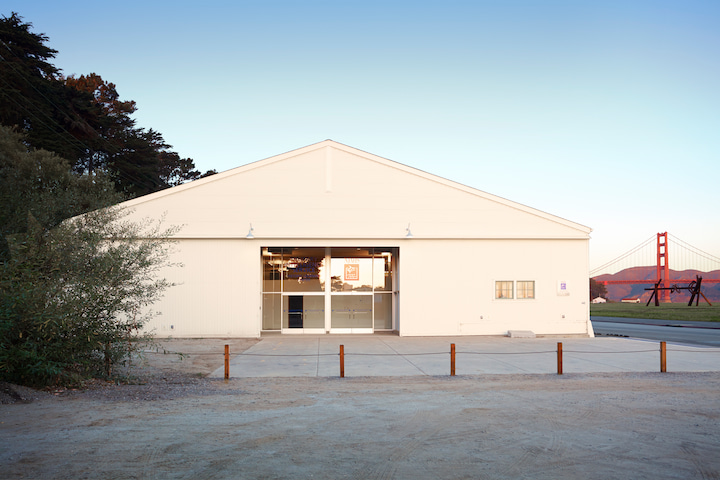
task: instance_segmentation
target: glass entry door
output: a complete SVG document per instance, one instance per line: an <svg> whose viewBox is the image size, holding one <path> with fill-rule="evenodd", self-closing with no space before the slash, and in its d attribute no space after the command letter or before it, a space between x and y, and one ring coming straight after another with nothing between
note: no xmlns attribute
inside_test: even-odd
<svg viewBox="0 0 720 480"><path fill-rule="evenodd" d="M336 333L373 333L373 294L334 294L331 298L331 332Z"/></svg>
<svg viewBox="0 0 720 480"><path fill-rule="evenodd" d="M283 297L283 308L282 331L286 333L325 333L325 300L324 295L292 294L285 294Z"/></svg>
<svg viewBox="0 0 720 480"><path fill-rule="evenodd" d="M373 333L373 258L372 249L354 248L332 248L331 253L330 265L331 283L331 333Z"/></svg>

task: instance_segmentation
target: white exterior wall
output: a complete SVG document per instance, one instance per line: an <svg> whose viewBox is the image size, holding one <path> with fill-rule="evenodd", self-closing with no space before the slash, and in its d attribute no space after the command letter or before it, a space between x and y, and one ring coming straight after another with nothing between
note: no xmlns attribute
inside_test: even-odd
<svg viewBox="0 0 720 480"><path fill-rule="evenodd" d="M149 323L146 329L160 336L189 337L259 337L259 309L261 281L260 272L260 247L253 248L239 239L182 239L177 242L171 261L183 265L166 268L161 274L176 285L168 289L162 299L152 308L160 314Z"/></svg>
<svg viewBox="0 0 720 480"><path fill-rule="evenodd" d="M270 239L382 239L402 239L409 222L414 236L420 238L588 238L589 229L552 215L386 160L345 147L335 148L322 143L130 201L124 204L136 209L138 215L156 218L165 215L166 223L184 226L180 234L183 238L244 238L252 222L256 237Z"/></svg>
<svg viewBox="0 0 720 480"><path fill-rule="evenodd" d="M400 309L403 322L400 334L411 336L434 335L505 335L510 330L530 330L538 334L591 334L592 330L589 324L587 242L575 240L511 240L410 241L400 249L401 275ZM495 281L535 281L535 299L495 299ZM557 289L559 281L567 282L569 295L559 297Z"/></svg>
<svg viewBox="0 0 720 480"><path fill-rule="evenodd" d="M476 335L505 335L510 330L530 330L538 334L591 334L587 289L587 242L580 240L409 240L365 243L361 246L399 246L399 334L403 336ZM261 332L261 247L288 246L287 242L242 239L228 240L180 240L175 257L185 265L172 268L163 273L176 284L154 308L163 313L147 327L161 336L190 337L259 337ZM495 299L495 280L531 280L535 282L535 299ZM291 246L359 246L358 242L327 240L293 241ZM567 282L569 295L558 295L559 281ZM572 263L567 259L586 259Z"/></svg>
<svg viewBox="0 0 720 480"><path fill-rule="evenodd" d="M586 334L590 332L588 298L588 249L590 228L331 141L327 141L127 202L135 217L165 218L166 224L182 226L175 258L185 266L167 270L167 278L177 283L153 309L163 313L148 326L161 336L259 336L261 331L261 247L325 247L399 247L399 334L404 335L501 335L510 330L531 330L538 334ZM535 300L494 300L495 280L534 280L536 288ZM569 296L557 296L557 282L563 280L571 286ZM245 238L252 223L255 239ZM404 238L409 223L413 239Z"/></svg>

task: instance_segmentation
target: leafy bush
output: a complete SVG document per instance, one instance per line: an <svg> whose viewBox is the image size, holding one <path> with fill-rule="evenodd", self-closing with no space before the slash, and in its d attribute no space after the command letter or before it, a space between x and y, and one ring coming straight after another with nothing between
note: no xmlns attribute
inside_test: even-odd
<svg viewBox="0 0 720 480"><path fill-rule="evenodd" d="M11 257L0 270L0 374L5 380L33 386L73 383L86 376L111 375L111 366L127 358L149 338L138 334L151 314L146 308L171 284L156 275L165 264L170 244L167 239L173 230L160 230L159 224L138 224L124 220L128 212L116 207L109 207L67 220L51 230L43 230L30 215L28 233L11 236L9 242Z"/></svg>
<svg viewBox="0 0 720 480"><path fill-rule="evenodd" d="M170 284L157 276L165 265L173 229L161 230L161 221L136 223L127 220L128 211L113 205L121 199L108 176L98 173L91 175L74 173L65 160L50 152L27 148L21 137L5 127L0 127L0 221L0 379L33 386L74 383L85 377L111 374L112 366L126 359L150 337L139 333L151 313L147 308Z"/></svg>

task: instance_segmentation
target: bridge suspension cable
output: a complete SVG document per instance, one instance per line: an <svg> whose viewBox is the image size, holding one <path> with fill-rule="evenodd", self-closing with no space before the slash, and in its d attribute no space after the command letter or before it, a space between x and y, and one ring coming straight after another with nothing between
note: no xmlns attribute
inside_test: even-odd
<svg viewBox="0 0 720 480"><path fill-rule="evenodd" d="M692 245L673 235L667 233L669 254L666 259L670 268L675 271L694 270L707 272L720 269L720 258ZM595 277L604 273L613 273L613 270L620 270L624 267L618 264L624 261L625 268L644 266L653 266L656 262L655 240L658 236L654 235L633 248L610 261L590 271L590 276Z"/></svg>
<svg viewBox="0 0 720 480"><path fill-rule="evenodd" d="M627 258L646 247L651 243L656 241L656 235L653 235L635 247L625 253L610 261L601 266L594 269L590 272L590 277L596 276L600 274L609 267Z"/></svg>
<svg viewBox="0 0 720 480"><path fill-rule="evenodd" d="M672 241L672 248L675 252L671 254L673 258L670 267L675 270L692 269L703 271L710 271L720 269L720 258L702 250L668 233L668 235ZM682 253L679 256L677 252L678 247ZM674 260L680 257L680 261ZM699 258L703 262L699 264Z"/></svg>

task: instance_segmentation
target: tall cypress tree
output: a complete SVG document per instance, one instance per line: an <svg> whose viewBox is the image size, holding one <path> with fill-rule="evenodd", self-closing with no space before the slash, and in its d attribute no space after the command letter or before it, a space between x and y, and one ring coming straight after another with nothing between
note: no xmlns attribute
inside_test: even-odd
<svg viewBox="0 0 720 480"><path fill-rule="evenodd" d="M17 13L0 19L0 124L12 127L15 131L23 134L25 142L32 147L51 151L68 160L75 171L81 173L103 172L113 176L117 190L136 197L201 177L192 159L184 159L172 151L159 132L153 129L138 128L131 115L137 110L135 102L121 100L115 85L104 80L97 74L64 77L51 61L58 52L47 46L48 36L31 32L32 24L24 22ZM216 172L210 170L205 176Z"/></svg>

